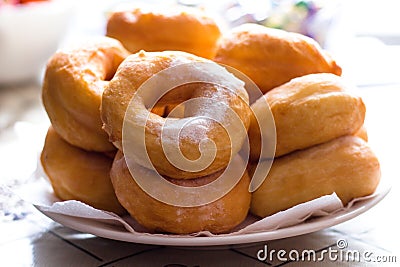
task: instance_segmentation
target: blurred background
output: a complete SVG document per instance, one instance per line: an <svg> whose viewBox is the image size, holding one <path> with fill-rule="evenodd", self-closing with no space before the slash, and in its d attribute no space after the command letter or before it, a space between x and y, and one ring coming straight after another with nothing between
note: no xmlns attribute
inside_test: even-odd
<svg viewBox="0 0 400 267"><path fill-rule="evenodd" d="M396 46L400 45L400 17L396 14L400 7L400 2L395 0L374 1L370 0L268 0L177 0L151 1L91 0L0 0L0 86L24 82L31 79L41 80L40 72L49 56L60 46L88 36L97 35L104 35L106 19L109 12L122 7L139 3L154 4L180 4L190 6L199 6L214 14L218 19L223 30L246 22L254 22L268 26L302 33L314 38L344 66L344 76L349 76L356 84L387 83L392 82L395 70L395 59L400 59L400 53Z"/></svg>

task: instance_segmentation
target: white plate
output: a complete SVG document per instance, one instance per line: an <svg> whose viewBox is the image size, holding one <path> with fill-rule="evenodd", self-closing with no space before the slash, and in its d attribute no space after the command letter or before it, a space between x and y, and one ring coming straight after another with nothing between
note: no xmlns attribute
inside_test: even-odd
<svg viewBox="0 0 400 267"><path fill-rule="evenodd" d="M238 235L205 237L206 236L194 237L183 237L176 235L135 235L126 231L123 227L99 222L87 224L86 219L74 217L42 211L41 212L55 221L63 225L81 232L89 233L100 237L123 241L146 244L176 246L210 246L253 243L270 240L285 238L313 232L329 227L333 226L351 219L367 211L383 199L391 189L389 187L382 190L378 191L375 197L355 203L351 208L346 211L338 212L332 215L310 219L300 224L276 230L270 231Z"/></svg>

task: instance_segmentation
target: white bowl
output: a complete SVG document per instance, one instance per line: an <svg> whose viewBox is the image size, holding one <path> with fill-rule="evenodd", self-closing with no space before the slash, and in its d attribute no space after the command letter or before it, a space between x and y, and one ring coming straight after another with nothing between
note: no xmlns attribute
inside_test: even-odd
<svg viewBox="0 0 400 267"><path fill-rule="evenodd" d="M9 5L4 5L0 7L0 84L6 84L20 82L37 77L40 73L47 60L56 50L65 35L72 13L72 6L66 1L61 1L53 0L51 1L34 3L30 4L13 6Z"/></svg>

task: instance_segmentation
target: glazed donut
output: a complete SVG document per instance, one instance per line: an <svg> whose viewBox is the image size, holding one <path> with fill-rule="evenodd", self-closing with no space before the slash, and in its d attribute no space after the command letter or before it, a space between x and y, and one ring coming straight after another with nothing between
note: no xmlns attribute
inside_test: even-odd
<svg viewBox="0 0 400 267"><path fill-rule="evenodd" d="M265 100L269 105L275 122L276 130L276 147L275 156L278 157L296 150L303 149L318 144L323 143L335 138L346 135L353 135L361 128L364 122L366 108L361 98L345 91L348 87L342 78L333 74L323 73L311 74L296 78L268 92L251 106L254 113L249 130L249 137L251 149L251 158L256 159L259 157L261 148L261 141L268 142L268 136L264 132L269 129L260 129L257 122L256 117L261 117L265 104Z"/></svg>
<svg viewBox="0 0 400 267"><path fill-rule="evenodd" d="M109 173L112 165L113 159L103 153L91 152L72 146L66 142L50 127L47 134L41 157L42 166L50 181L56 196L62 200L77 200L85 203L95 208L113 212L120 215L126 212L117 199L111 182Z"/></svg>
<svg viewBox="0 0 400 267"><path fill-rule="evenodd" d="M322 144L275 159L267 176L261 186L252 194L251 211L254 214L261 217L265 217L294 206L328 194L336 193L343 203L345 205L354 198L365 196L372 194L377 187L380 180L380 166L378 160L366 142L358 137L352 136L344 136Z"/></svg>
<svg viewBox="0 0 400 267"><path fill-rule="evenodd" d="M217 52L214 61L231 66L242 72L255 82L262 92L265 93L274 88L287 82L293 78L313 73L332 73L337 75L341 75L341 69L331 57L324 51L320 47L313 39L300 34L270 28L256 24L244 24L233 29L221 37L217 44Z"/></svg>
<svg viewBox="0 0 400 267"><path fill-rule="evenodd" d="M156 9L154 7L150 10L143 8L135 8L129 11L121 11L112 13L108 20L107 27L107 36L118 39L130 52L135 53L141 50L150 51L161 51L172 50L188 52L204 58L211 58L215 55L216 43L221 34L220 30L215 21L203 11L196 9L183 8L182 6L175 6L172 8L164 7Z"/></svg>
<svg viewBox="0 0 400 267"><path fill-rule="evenodd" d="M149 230L159 232L165 232L179 234L186 234L204 231L209 231L212 233L225 233L232 229L240 223L246 218L250 205L251 195L248 190L250 180L246 170L240 180L233 188L233 189L221 198L215 201L205 205L193 207L185 207L169 205L159 201L145 193L131 176L124 157L122 153L118 152L113 163L111 171L111 179L117 196L120 202L127 210L134 219ZM171 182L180 186L189 187L195 187L204 185L218 178L220 171L207 177L188 180L167 179ZM242 165L245 163L237 155L234 160L236 165ZM133 168L138 168L143 172L154 172L138 165Z"/></svg>
<svg viewBox="0 0 400 267"><path fill-rule="evenodd" d="M145 141L146 151L136 156L135 161L141 165L150 168L154 168L146 163L147 155L158 172L162 175L178 179L188 179L208 175L226 167L233 155L240 150L246 137L251 113L248 103L248 95L244 87L244 83L236 78L216 63L184 52L173 51L155 52L141 52L128 57L120 66L117 72L104 91L101 106L101 113L105 131L109 134L111 140L118 149L123 151L122 138L123 122L126 115L131 129L124 138L132 143L132 147L137 148L141 143L138 136L145 130ZM155 95L160 94L161 82L164 87L183 77L195 78L204 75L195 63L204 64L217 68L217 73L212 73L212 79L217 79L221 73L228 75L229 79L233 79L233 85L226 87L224 85L201 82L196 82L179 86L165 94L158 104L174 106L187 100L202 99L184 106L184 118L167 119L149 112L146 102L143 97L132 97L140 94L136 91L149 78L162 71L175 71L174 66L183 68L176 73L158 75L162 80L155 86L141 90L141 94ZM200 152L199 147L205 139L212 140L215 145L212 152L216 151L214 158L207 167L193 171L176 167L170 161L171 153L164 151L165 141L169 145L178 142L177 146L185 158L191 161L198 159L204 154L212 156L211 149L204 149L205 153ZM228 133L224 125L238 126L232 133ZM125 114L131 100L130 116ZM146 117L145 127L140 125ZM170 134L164 135L167 130L174 132ZM230 111L235 113L237 117L232 117ZM218 122L209 118L217 118Z"/></svg>
<svg viewBox="0 0 400 267"><path fill-rule="evenodd" d="M110 151L115 150L114 146L108 141L108 136L102 129L102 124L99 111L102 93L107 82L107 80L111 79L119 65L128 53L117 40L106 37L98 38L80 46L69 49L61 50L55 53L48 62L44 79L42 93L43 103L52 124L55 130L64 140L73 145L89 151Z"/></svg>

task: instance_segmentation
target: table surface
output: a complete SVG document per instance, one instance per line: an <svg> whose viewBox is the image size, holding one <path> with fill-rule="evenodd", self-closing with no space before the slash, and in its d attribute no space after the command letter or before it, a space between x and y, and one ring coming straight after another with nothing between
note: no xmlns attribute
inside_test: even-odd
<svg viewBox="0 0 400 267"><path fill-rule="evenodd" d="M0 260L0 265L5 266L158 266L334 266L382 266L382 262L388 262L383 266L391 266L400 263L400 250L398 245L400 220L396 214L400 201L398 159L400 127L398 125L400 90L400 79L398 75L399 48L385 47L381 55L375 54L375 63L367 60L362 64L363 53L358 50L351 54L353 58L344 64L345 76L359 85L355 92L362 96L367 108L366 126L369 134L369 142L380 160L382 169L382 179L392 185L392 191L379 204L360 216L339 225L308 234L284 239L248 244L230 245L219 247L174 247L136 244L106 239L73 230L56 223L37 211L32 205L21 200L11 193L8 188L14 189L25 183L30 175L35 169L38 154L41 150L49 122L41 103L40 94L40 82L30 82L18 85L0 86ZM287 253L293 251L314 250L320 257L330 249L337 249L338 240L345 240L348 244L346 251L357 251L371 256L367 259L339 259L324 257L323 261L310 261L301 257L294 260L281 260L276 256L272 260L260 261L256 254L267 246L270 250L283 250Z"/></svg>

